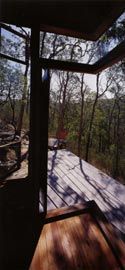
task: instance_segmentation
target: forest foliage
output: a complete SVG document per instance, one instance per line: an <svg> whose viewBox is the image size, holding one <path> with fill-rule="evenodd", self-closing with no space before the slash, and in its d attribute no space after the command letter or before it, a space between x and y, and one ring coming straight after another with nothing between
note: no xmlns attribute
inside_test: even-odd
<svg viewBox="0 0 125 270"><path fill-rule="evenodd" d="M49 115L49 137L57 137L62 132L66 133L67 147L74 153L124 183L125 183L125 144L124 146L125 137L125 58L115 65L96 75L94 75L95 83L92 88L86 78L86 74L67 72L54 70L50 70L50 79L51 77L50 88ZM80 39L57 35L56 34L40 32L40 57L70 61L86 63L90 64L95 62L106 54L114 46L124 39L125 29L125 19L122 15L122 19L118 21L96 42L85 41ZM0 65L0 126L11 122L15 127L19 134L23 128L29 130L29 105L30 79L29 75L30 67L30 56L28 56L28 66L24 69L19 64L13 65L7 60L1 58ZM12 42L4 36L2 42L3 46L2 51L6 50L11 51L13 47L18 57L23 57L25 53L20 47L20 41L18 40L12 46ZM89 75L90 82L93 75ZM28 33L28 42L31 36ZM30 41L28 44L30 52Z"/></svg>
<svg viewBox="0 0 125 270"><path fill-rule="evenodd" d="M25 67L22 65L15 62L15 63L11 61L1 57L0 62L0 129L4 129L7 124L11 124L14 127L17 134L20 135L20 130L18 129L24 128L29 129L29 88L30 90L29 83L28 73L29 69L29 60ZM12 35L7 35L4 32L1 36L1 41L0 52L7 55L11 56L15 58L24 60L26 52L25 47L25 42L19 38ZM23 112L21 116L22 109ZM21 128L19 125L20 122ZM29 38L28 34L27 35Z"/></svg>
<svg viewBox="0 0 125 270"><path fill-rule="evenodd" d="M116 178L120 181L125 182L125 174L124 170L125 164L125 149L124 145L125 135L125 81L124 77L125 73L125 58L123 60L95 76L96 85L90 88L89 83L86 82L85 78L85 74L78 74L69 72L57 71L51 71L50 99L49 116L49 135L55 137L63 131L67 134L67 145L69 149L82 158L98 167L110 175ZM123 14L121 19L116 22L97 42L92 42L46 33L41 33L41 45L40 56L47 58L54 59L86 63L90 64L95 62L123 40L125 35L125 19ZM91 80L92 76L91 74L88 79Z"/></svg>

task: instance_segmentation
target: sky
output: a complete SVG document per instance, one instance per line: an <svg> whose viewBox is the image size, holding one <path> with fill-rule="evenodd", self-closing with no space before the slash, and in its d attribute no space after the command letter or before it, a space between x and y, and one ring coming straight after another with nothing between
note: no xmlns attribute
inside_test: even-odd
<svg viewBox="0 0 125 270"><path fill-rule="evenodd" d="M88 74L85 74L84 80L86 84L91 88L89 89L94 89L92 90L96 91L96 75L90 74L92 75Z"/></svg>

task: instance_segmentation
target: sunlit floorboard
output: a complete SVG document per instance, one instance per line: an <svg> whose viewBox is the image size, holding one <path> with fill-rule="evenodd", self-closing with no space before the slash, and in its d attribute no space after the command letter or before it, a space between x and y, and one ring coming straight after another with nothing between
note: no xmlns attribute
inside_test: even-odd
<svg viewBox="0 0 125 270"><path fill-rule="evenodd" d="M29 270L61 270L65 269L72 270L109 270L118 270L122 269L121 263L123 266L125 262L125 244L115 237L113 231L112 226L108 227L108 223L104 222L104 224L100 214L98 216L95 209L94 217L91 213L91 208L83 208L87 211L78 214L77 209L83 205L74 205L75 211L77 211L73 213L77 213L72 216L67 216L65 219L64 216L63 210L66 214L66 208L69 214L69 207L65 208L57 209L54 213L54 217L63 214L63 218L52 222L52 221L44 225L30 266ZM110 241L109 243L107 239L101 230L98 224L103 224L106 230L108 229L108 234L107 236ZM50 211L49 216L53 217L53 211Z"/></svg>
<svg viewBox="0 0 125 270"><path fill-rule="evenodd" d="M108 220L123 232L125 232L125 186L121 184L114 179L105 174L101 171L96 168L83 160L80 160L77 156L70 152L66 150L57 150L53 151L49 151L48 154L48 210L61 207L66 206L72 205L76 203L82 203L90 200L94 200L106 216Z"/></svg>
<svg viewBox="0 0 125 270"><path fill-rule="evenodd" d="M125 186L121 184L117 181L83 160L81 160L75 155L69 151L65 150L55 150L53 151L48 151L48 182L47 189L48 193L47 200L47 206L48 210L76 204L77 203L83 203L90 200L94 200L106 216L109 221L124 233L125 233ZM22 168L8 177L8 181L12 179L19 178L25 178L27 175L27 166L26 162L22 162ZM41 204L40 209L42 210Z"/></svg>

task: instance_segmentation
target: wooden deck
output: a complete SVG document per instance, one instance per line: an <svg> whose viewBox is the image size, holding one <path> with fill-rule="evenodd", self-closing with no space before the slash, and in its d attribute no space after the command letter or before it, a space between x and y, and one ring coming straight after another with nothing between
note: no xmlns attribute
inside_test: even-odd
<svg viewBox="0 0 125 270"><path fill-rule="evenodd" d="M125 233L125 186L121 184L114 179L105 174L101 171L96 168L83 160L80 160L77 156L70 152L66 150L57 150L53 151L49 151L48 156L48 210L61 207L66 206L72 205L78 203L83 203L90 200L94 200L106 216L108 220L124 233Z"/></svg>
<svg viewBox="0 0 125 270"><path fill-rule="evenodd" d="M51 211L48 215L47 224L44 225L33 257L29 270L61 270L65 269L72 270L94 270L117 270L124 269L122 265L125 265L125 244L116 238L111 225L107 229L107 223L103 221L103 214L100 215L100 211L96 211L97 207L93 208L95 209L94 214L91 212L92 208L91 207L92 205L90 201L89 206L88 204L80 205L74 205L74 207L63 208L55 211ZM52 220L52 218L56 218L58 215L58 220Z"/></svg>
<svg viewBox="0 0 125 270"><path fill-rule="evenodd" d="M47 204L48 210L76 204L86 202L90 200L94 200L103 212L107 218L109 222L113 224L125 234L125 186L121 184L114 179L105 174L101 171L96 168L83 160L80 160L77 156L70 152L66 150L56 150L54 151L48 151L48 193ZM19 177L19 178L27 176L27 168L26 164L23 164L22 169L15 173L10 177L8 177L8 180L12 179ZM40 204L40 209L42 212L42 207Z"/></svg>

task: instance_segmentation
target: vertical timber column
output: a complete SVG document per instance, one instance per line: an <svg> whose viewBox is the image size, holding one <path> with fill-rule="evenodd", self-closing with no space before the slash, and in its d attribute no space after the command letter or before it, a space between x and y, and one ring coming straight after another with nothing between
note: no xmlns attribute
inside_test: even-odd
<svg viewBox="0 0 125 270"><path fill-rule="evenodd" d="M31 181L31 190L32 192L33 206L36 214L39 212L39 192L41 191L43 203L43 212L45 216L47 209L47 164L48 142L48 123L49 89L50 80L49 77L49 72L45 72L45 75L42 79L42 71L41 66L39 60L39 37L40 33L39 31L39 27L33 27L31 34L31 94L30 105L31 103L30 110L30 142L29 165L29 174Z"/></svg>
<svg viewBox="0 0 125 270"><path fill-rule="evenodd" d="M42 122L41 131L41 150L42 148L41 157L41 177L40 188L43 200L44 211L46 215L47 209L47 172L48 154L48 127L49 109L49 98L50 80L50 75L49 70L44 70L44 74L42 78L42 82L41 101L41 124Z"/></svg>
<svg viewBox="0 0 125 270"><path fill-rule="evenodd" d="M31 32L31 85L30 106L30 137L29 158L29 175L31 183L31 199L33 207L35 214L38 214L39 210L39 194L40 178L41 174L40 169L40 144L39 146L40 140L40 133L39 131L41 123L41 118L40 109L41 103L40 99L41 83L41 69L39 63L39 36L40 34L39 27L34 26L36 27L32 27Z"/></svg>

